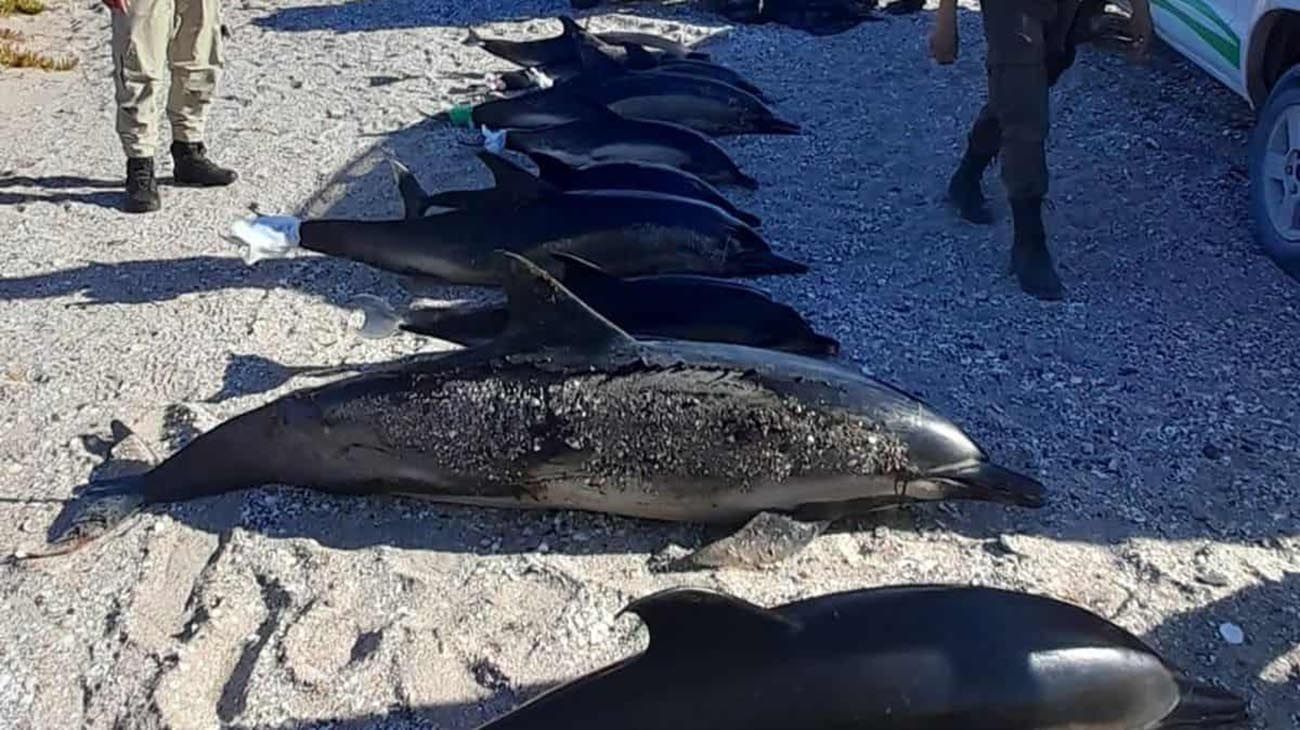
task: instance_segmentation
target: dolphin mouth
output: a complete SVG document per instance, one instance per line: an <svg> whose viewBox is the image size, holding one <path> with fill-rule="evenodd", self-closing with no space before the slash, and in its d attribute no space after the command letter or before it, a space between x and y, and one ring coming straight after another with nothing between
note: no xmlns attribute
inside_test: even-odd
<svg viewBox="0 0 1300 730"><path fill-rule="evenodd" d="M790 275L803 274L809 272L809 267L805 264L785 258L769 251L747 251L728 259L727 264L728 270L739 276Z"/></svg>
<svg viewBox="0 0 1300 730"><path fill-rule="evenodd" d="M1046 503L1046 489L1041 483L1032 478L985 461L977 461L924 473L925 480L947 484L952 490L951 497L978 500L1031 508L1042 508Z"/></svg>
<svg viewBox="0 0 1300 730"><path fill-rule="evenodd" d="M763 125L763 132L768 134L777 135L799 135L803 132L801 125L778 118L772 118Z"/></svg>
<svg viewBox="0 0 1300 730"><path fill-rule="evenodd" d="M1206 683L1180 676L1177 680L1182 693L1178 706L1158 725L1162 728L1192 728L1240 722L1248 719L1247 703L1238 695Z"/></svg>

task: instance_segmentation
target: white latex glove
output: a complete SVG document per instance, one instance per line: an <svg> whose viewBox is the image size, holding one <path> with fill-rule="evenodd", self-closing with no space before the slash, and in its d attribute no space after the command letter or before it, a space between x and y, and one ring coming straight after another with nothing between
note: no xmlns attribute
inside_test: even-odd
<svg viewBox="0 0 1300 730"><path fill-rule="evenodd" d="M300 244L300 220L292 216L259 216L250 220L244 219L234 222L231 227L231 235L247 247L244 257L249 266L262 260L283 257Z"/></svg>

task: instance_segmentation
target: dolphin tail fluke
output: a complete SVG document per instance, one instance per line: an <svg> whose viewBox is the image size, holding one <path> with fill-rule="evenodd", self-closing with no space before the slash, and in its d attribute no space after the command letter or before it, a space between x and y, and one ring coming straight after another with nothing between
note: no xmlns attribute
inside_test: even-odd
<svg viewBox="0 0 1300 730"><path fill-rule="evenodd" d="M400 328L401 320L396 311L384 300L379 297L368 294L358 294L347 303L349 307L362 315L362 323L355 328L358 335L366 339L381 339L389 337L396 333Z"/></svg>
<svg viewBox="0 0 1300 730"><path fill-rule="evenodd" d="M301 220L291 216L259 216L250 220L246 219L239 220L232 224L230 231L230 237L247 248L244 254L245 262L251 265L266 259L282 258L298 247L301 240L300 233Z"/></svg>
<svg viewBox="0 0 1300 730"><path fill-rule="evenodd" d="M1213 727L1242 722L1247 719L1247 703L1237 695L1209 684L1180 675L1177 680L1181 694L1179 704L1156 727L1162 729Z"/></svg>
<svg viewBox="0 0 1300 730"><path fill-rule="evenodd" d="M103 481L91 485L80 495L66 506L51 525L47 534L47 541L50 545L73 549L104 535L135 513L139 512L147 502L145 487L146 474L138 474Z"/></svg>
<svg viewBox="0 0 1300 730"><path fill-rule="evenodd" d="M484 41L482 37L472 28L468 28L466 36L461 43L467 46L482 46Z"/></svg>

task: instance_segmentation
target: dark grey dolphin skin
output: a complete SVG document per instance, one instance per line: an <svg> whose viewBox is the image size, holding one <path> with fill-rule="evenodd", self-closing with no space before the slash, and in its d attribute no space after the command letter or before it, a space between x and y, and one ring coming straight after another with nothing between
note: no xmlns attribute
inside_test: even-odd
<svg viewBox="0 0 1300 730"><path fill-rule="evenodd" d="M1047 597L983 587L932 585L901 585L817 596L767 609L723 593L691 588L667 589L632 602L621 613L636 614L649 629L647 650L544 693L478 730L604 730L611 728L650 730L1149 730L1221 727L1246 719L1246 704L1236 695L1186 675L1124 629L1080 607Z"/></svg>
<svg viewBox="0 0 1300 730"><path fill-rule="evenodd" d="M659 71L707 78L722 82L747 92L764 102L770 101L761 89L732 69L712 62L653 54L638 45L622 45L622 54L608 57L624 70L632 72L649 71ZM556 82L566 81L591 70L591 64L582 60L568 60L561 63L530 67ZM537 78L526 70L501 73L499 77L505 90L516 91L532 89L538 86ZM606 46L596 46L600 51L607 54Z"/></svg>
<svg viewBox="0 0 1300 730"><path fill-rule="evenodd" d="M97 536L145 505L183 501L277 482L348 495L398 494L479 506L586 510L659 520L739 524L751 519L727 557L740 565L776 561L811 540L772 542L763 535L774 526L808 527L802 538L827 520L915 502L966 499L1038 507L1044 488L1032 479L994 465L957 426L900 390L828 361L730 344L635 340L576 298L544 270L518 255L503 253L510 321L507 331L486 346L430 356L414 355L354 377L290 394L205 432L146 474L92 485L64 509L48 531L51 543L67 547Z"/></svg>
<svg viewBox="0 0 1300 730"><path fill-rule="evenodd" d="M618 276L677 273L740 277L806 273L808 266L777 256L758 232L713 205L690 199L635 191L560 191L497 155L481 150L478 155L499 183L493 191L496 207L479 205L430 216L393 220L310 220L301 222L299 247L363 263L394 273L435 278L453 284L496 286L501 282L496 249L518 253L550 267L554 262L549 253L570 252Z"/></svg>
<svg viewBox="0 0 1300 730"><path fill-rule="evenodd" d="M557 16L563 28L560 35L543 39L527 41L517 41L484 38L469 28L464 44L479 47L496 56L521 66L534 67L558 64L577 60L577 49L573 40L584 31L570 16ZM627 32L591 33L603 43L616 46L633 45L647 48L649 52L682 59L709 60L709 54L691 50L671 40L650 34Z"/></svg>
<svg viewBox="0 0 1300 730"><path fill-rule="evenodd" d="M687 172L663 165L634 162L603 163L577 168L544 154L536 153L529 157L537 165L540 179L560 190L569 191L598 190L635 190L693 199L714 205L751 227L761 227L761 221L757 216L739 209L710 184ZM429 195L405 166L394 163L397 185L402 195L407 217L422 217L432 207L459 209L500 206L500 186L487 189L447 191Z"/></svg>
<svg viewBox="0 0 1300 730"><path fill-rule="evenodd" d="M542 153L534 153L528 157L537 166L540 179L566 190L625 189L641 190L695 199L715 205L750 226L760 227L763 223L756 215L740 209L709 183L690 173L668 166L650 163L630 162L615 162L576 167Z"/></svg>
<svg viewBox="0 0 1300 730"><path fill-rule="evenodd" d="M591 118L590 104L599 104L626 118L674 123L716 137L755 134L791 135L800 133L799 125L780 118L760 100L747 92L714 79L663 71L606 74L591 72L563 82L551 88L523 95L480 103L470 111L474 126L484 125L494 129L525 129L549 126Z"/></svg>
<svg viewBox="0 0 1300 730"><path fill-rule="evenodd" d="M743 172L721 147L708 137L694 130L675 124L628 119L595 104L590 118L550 127L505 132L506 148L528 155L541 153L576 167L607 162L646 162L666 165L686 171L714 184L728 184L755 190L759 182Z"/></svg>
<svg viewBox="0 0 1300 730"><path fill-rule="evenodd" d="M837 340L818 334L795 309L775 301L763 291L736 282L701 276L654 276L623 279L608 274L588 262L569 254L554 254L563 264L558 278L564 287L609 321L638 339L680 339L731 343L814 356L835 356L840 349ZM368 296L355 301L366 317L361 332L368 337L386 336L400 330L466 345L483 344L503 334L510 319L505 304L464 307L408 310L400 316L382 301Z"/></svg>

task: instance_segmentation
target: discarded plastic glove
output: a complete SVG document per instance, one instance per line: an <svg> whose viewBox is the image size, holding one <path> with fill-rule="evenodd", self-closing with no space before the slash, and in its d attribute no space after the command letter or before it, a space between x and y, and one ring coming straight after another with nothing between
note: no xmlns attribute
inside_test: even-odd
<svg viewBox="0 0 1300 730"><path fill-rule="evenodd" d="M482 125L481 130L484 140L483 145L486 150L494 154L501 154L505 148L507 130L493 131Z"/></svg>
<svg viewBox="0 0 1300 730"><path fill-rule="evenodd" d="M244 256L246 263L252 265L262 260L283 257L300 244L300 220L292 216L259 216L250 220L239 220L231 225L231 235L248 248Z"/></svg>
<svg viewBox="0 0 1300 730"><path fill-rule="evenodd" d="M527 75L534 80L539 89L548 89L553 87L555 82L552 78L543 72L533 67L526 68Z"/></svg>
<svg viewBox="0 0 1300 730"><path fill-rule="evenodd" d="M348 306L361 315L362 323L356 328L357 334L366 339L380 339L388 337L396 333L399 329L401 321L396 311L384 300L376 296L368 294L358 294L348 302Z"/></svg>

